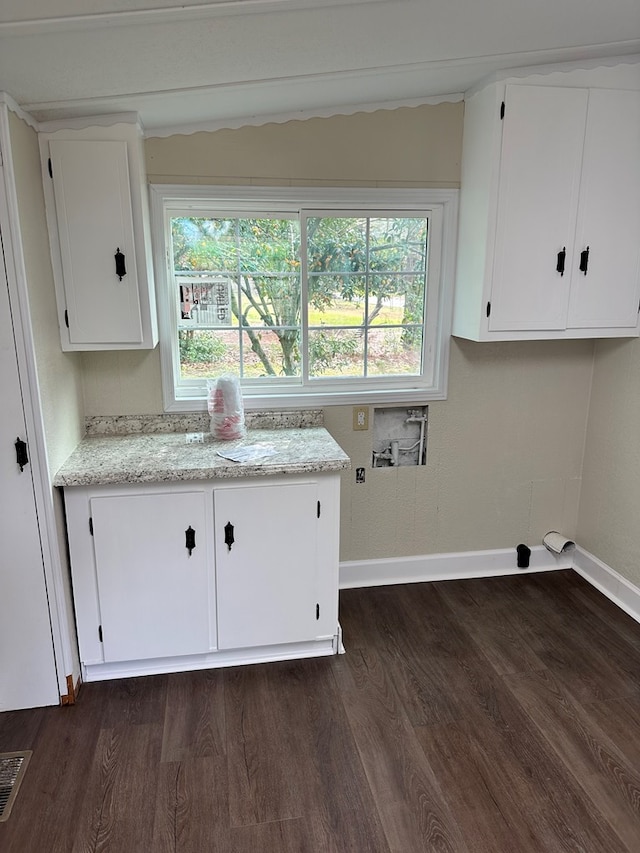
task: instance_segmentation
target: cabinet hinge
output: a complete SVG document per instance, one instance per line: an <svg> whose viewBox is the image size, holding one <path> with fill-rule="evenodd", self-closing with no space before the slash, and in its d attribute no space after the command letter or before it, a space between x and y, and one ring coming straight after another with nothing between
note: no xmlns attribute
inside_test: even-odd
<svg viewBox="0 0 640 853"><path fill-rule="evenodd" d="M98 632L99 640L102 644L103 640L103 634L102 627L100 624L98 627Z"/></svg>
<svg viewBox="0 0 640 853"><path fill-rule="evenodd" d="M91 535L93 536L94 534L93 521L92 517L89 517L89 530Z"/></svg>
<svg viewBox="0 0 640 853"><path fill-rule="evenodd" d="M65 326L66 324L67 329L69 329L69 325L68 310L65 309L64 316Z"/></svg>
<svg viewBox="0 0 640 853"><path fill-rule="evenodd" d="M502 120L504 119L505 111L505 101L502 101L500 108L500 119Z"/></svg>
<svg viewBox="0 0 640 853"><path fill-rule="evenodd" d="M321 505L320 501L317 501L317 518L320 518L321 512Z"/></svg>
<svg viewBox="0 0 640 853"><path fill-rule="evenodd" d="M320 607L318 602L316 605L316 620L319 620L320 616Z"/></svg>
<svg viewBox="0 0 640 853"><path fill-rule="evenodd" d="M486 313L487 319L490 315L491 311L491 303L489 300L487 303L486 309Z"/></svg>
<svg viewBox="0 0 640 853"><path fill-rule="evenodd" d="M51 158L48 158L48 170L50 178L53 179L53 174L52 163Z"/></svg>

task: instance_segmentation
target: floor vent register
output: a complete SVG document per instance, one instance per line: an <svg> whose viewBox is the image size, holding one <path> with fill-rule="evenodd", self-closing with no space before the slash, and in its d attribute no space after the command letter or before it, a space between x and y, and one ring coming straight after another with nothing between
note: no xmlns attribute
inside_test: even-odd
<svg viewBox="0 0 640 853"><path fill-rule="evenodd" d="M31 756L31 751L0 753L0 823L8 819Z"/></svg>

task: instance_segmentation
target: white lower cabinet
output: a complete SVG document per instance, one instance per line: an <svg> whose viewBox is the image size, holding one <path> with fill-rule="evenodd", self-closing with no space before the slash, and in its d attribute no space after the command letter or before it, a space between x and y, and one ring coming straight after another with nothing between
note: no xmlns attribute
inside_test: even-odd
<svg viewBox="0 0 640 853"><path fill-rule="evenodd" d="M309 477L291 476L218 482L65 487L65 500L80 654L85 680L210 667L336 653L339 645L338 604L339 474L334 472Z"/></svg>
<svg viewBox="0 0 640 853"><path fill-rule="evenodd" d="M289 642L293 638L309 641L315 637L319 616L317 565L317 487L315 483L278 486L260 486L255 488L222 490L215 493L216 536L215 541L218 617L218 641L221 649Z"/></svg>
<svg viewBox="0 0 640 853"><path fill-rule="evenodd" d="M213 606L213 580L210 575L207 542L207 496L203 491L174 494L118 495L91 498L90 504L94 541L97 588L100 605L102 642L105 662L204 653L215 647L215 610Z"/></svg>

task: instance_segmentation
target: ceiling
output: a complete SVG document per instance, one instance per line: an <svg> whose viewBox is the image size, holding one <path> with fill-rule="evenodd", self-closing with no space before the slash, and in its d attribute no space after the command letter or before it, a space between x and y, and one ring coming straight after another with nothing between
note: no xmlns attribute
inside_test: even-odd
<svg viewBox="0 0 640 853"><path fill-rule="evenodd" d="M640 53L640 3L636 0L367 0L220 0L213 2L162 0L3 0L0 9L0 87L38 120L129 111L139 112L148 135L198 127L234 127L243 124L427 102L433 98L454 99L486 77L501 70L561 62L583 62Z"/></svg>

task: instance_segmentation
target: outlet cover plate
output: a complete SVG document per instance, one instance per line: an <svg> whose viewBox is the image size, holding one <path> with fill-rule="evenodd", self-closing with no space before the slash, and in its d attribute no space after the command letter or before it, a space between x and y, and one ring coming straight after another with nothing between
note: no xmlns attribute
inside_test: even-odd
<svg viewBox="0 0 640 853"><path fill-rule="evenodd" d="M353 430L369 430L369 407L366 406L353 407Z"/></svg>
<svg viewBox="0 0 640 853"><path fill-rule="evenodd" d="M193 433L185 433L185 440L187 444L191 444L195 443L204 444L204 433L200 432L195 432Z"/></svg>

